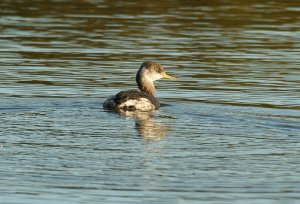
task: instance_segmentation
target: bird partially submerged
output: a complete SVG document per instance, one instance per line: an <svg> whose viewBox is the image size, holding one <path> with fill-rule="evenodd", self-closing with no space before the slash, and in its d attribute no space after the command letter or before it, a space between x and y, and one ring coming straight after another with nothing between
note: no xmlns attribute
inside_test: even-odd
<svg viewBox="0 0 300 204"><path fill-rule="evenodd" d="M136 80L138 87L140 91L136 90L132 90L122 91L115 95L110 97L104 102L103 107L106 109L110 109L118 111L122 110L125 111L133 111L137 110L142 111L151 111L159 108L160 105L158 100L155 97L156 91L153 81L163 78L176 79L176 78L169 75L165 73L163 66L157 63L153 62L144 62L138 71L136 76Z"/></svg>

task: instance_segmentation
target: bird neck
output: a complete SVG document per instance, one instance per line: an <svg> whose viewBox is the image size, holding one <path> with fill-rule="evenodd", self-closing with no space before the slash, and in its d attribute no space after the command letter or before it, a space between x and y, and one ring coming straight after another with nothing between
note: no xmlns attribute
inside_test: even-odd
<svg viewBox="0 0 300 204"><path fill-rule="evenodd" d="M137 84L140 90L144 92L148 93L154 96L155 96L156 92L154 84L152 80L151 80L147 77L142 77L138 79L137 80Z"/></svg>

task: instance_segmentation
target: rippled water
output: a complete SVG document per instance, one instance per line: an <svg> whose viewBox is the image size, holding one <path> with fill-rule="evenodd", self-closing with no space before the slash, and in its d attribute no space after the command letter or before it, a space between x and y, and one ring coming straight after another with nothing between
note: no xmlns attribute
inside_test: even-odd
<svg viewBox="0 0 300 204"><path fill-rule="evenodd" d="M300 55L300 1L221 1L86 1L81 0L65 1L61 0L53 1L16 1L2 0L0 4L0 156L0 203L206 203L300 203ZM159 110L149 114L141 113L119 114L102 110L102 103L107 97L121 90L135 88L135 74L141 63L147 60L152 60L163 64L167 72L178 77L177 81L160 80L156 83L159 101L164 105Z"/></svg>

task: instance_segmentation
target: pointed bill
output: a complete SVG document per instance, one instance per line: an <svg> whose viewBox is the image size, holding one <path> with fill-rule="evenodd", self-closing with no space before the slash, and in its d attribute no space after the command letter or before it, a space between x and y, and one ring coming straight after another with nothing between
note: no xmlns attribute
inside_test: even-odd
<svg viewBox="0 0 300 204"><path fill-rule="evenodd" d="M169 78L167 79L177 80L177 78L169 75L165 72L162 73L163 78Z"/></svg>

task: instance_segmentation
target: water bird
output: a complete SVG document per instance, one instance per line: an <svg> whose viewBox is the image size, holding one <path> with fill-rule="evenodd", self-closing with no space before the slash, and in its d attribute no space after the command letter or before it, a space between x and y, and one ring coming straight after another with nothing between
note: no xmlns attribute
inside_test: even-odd
<svg viewBox="0 0 300 204"><path fill-rule="evenodd" d="M142 63L136 75L136 82L138 86L139 90L130 90L122 91L113 96L109 97L103 104L104 109L109 109L117 111L152 111L159 108L160 104L158 100L155 97L156 91L153 81L163 78L176 79L176 77L171 76L166 73L163 66L154 62L149 61Z"/></svg>

